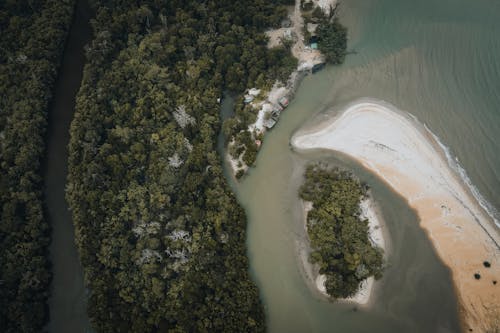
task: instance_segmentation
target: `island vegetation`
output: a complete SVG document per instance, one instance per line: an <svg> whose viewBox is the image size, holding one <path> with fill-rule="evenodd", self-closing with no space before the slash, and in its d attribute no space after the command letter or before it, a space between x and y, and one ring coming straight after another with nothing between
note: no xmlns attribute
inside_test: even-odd
<svg viewBox="0 0 500 333"><path fill-rule="evenodd" d="M366 197L368 188L362 184L351 174L336 168L332 168L319 164L310 164L305 171L305 181L300 190L300 196L303 200L312 202L313 208L307 213L307 232L309 237L311 250L310 255L310 261L319 266L319 273L326 276L325 287L328 294L334 299L351 297L356 294L362 281L373 275L376 279L381 277L383 269L383 251L370 243L368 221L360 217L360 201Z"/></svg>
<svg viewBox="0 0 500 333"><path fill-rule="evenodd" d="M40 332L48 319L47 303L51 277L49 266L48 249L50 242L50 228L43 210L41 164L45 150L44 136L46 131L48 108L61 59L72 16L74 1L45 0L39 1L19 0L15 1L0 1L0 222L0 332Z"/></svg>
<svg viewBox="0 0 500 333"><path fill-rule="evenodd" d="M264 313L256 286L249 276L245 245L246 217L227 184L222 171L222 157L216 153L216 139L221 127L219 100L227 89L240 94L247 86L271 84L286 69L280 51L267 49L262 29L278 25L285 14L284 1L246 0L215 0L203 1L187 0L127 2L93 0L95 18L92 22L94 38L86 50L87 61L71 128L69 168L67 195L75 225L76 239L89 292L88 313L93 326L99 332L261 332L265 330Z"/></svg>

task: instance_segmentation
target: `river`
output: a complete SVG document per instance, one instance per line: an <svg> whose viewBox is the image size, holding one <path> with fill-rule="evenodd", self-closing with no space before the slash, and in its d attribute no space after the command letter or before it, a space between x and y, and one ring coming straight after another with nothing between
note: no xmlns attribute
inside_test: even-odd
<svg viewBox="0 0 500 333"><path fill-rule="evenodd" d="M52 265L53 277L49 302L50 320L47 328L49 332L90 332L90 325L86 310L86 292L83 279L83 272L74 240L74 229L70 213L65 198L65 190L67 178L67 172L69 132L70 124L73 117L75 104L75 97L79 89L85 61L84 52L84 45L90 41L91 33L89 22L91 13L86 0L77 1L74 16L67 41L51 107L48 116L47 155L45 165L45 184L44 193L48 218L52 229L52 241L50 247L50 258Z"/></svg>
<svg viewBox="0 0 500 333"><path fill-rule="evenodd" d="M433 332L439 329L446 333L459 331L458 325L457 304L452 285L450 274L437 257L425 233L419 228L416 216L403 199L388 189L384 183L347 158L319 151L305 155L292 152L288 142L296 129L309 120L312 115L325 108L316 86L329 74L325 72L305 79L293 102L283 114L279 124L269 133L257 159L257 165L236 188L238 198L248 213L248 244L253 276L259 286L266 308L269 332ZM332 303L317 294L304 276L300 255L304 235L302 207L297 194L306 162L319 160L353 170L357 176L371 186L373 196L380 207L385 222L389 245L388 256L388 266L382 280L376 284L374 304L367 308L360 307L350 304Z"/></svg>

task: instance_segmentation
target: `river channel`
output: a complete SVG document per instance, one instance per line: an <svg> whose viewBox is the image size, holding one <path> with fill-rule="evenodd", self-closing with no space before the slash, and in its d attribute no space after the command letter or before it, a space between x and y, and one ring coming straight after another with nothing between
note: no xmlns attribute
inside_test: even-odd
<svg viewBox="0 0 500 333"><path fill-rule="evenodd" d="M321 111L329 108L331 104L330 95L324 92L330 82L331 69L305 78L294 100L284 113L278 124L267 136L257 159L256 166L243 181L236 185L237 196L248 214L248 244L252 274L258 285L265 305L269 332L459 332L457 305L449 270L441 263L425 233L420 229L417 217L404 200L392 191L380 180L349 159L321 151L305 154L292 151L289 142L294 132ZM373 197L380 208L385 225L384 231L389 245L387 256L388 267L382 279L376 283L372 305L362 307L347 303L332 302L319 295L304 276L301 253L304 246L304 213L298 195L305 164L319 161L351 170L363 181L369 184ZM320 114L319 118L329 116Z"/></svg>
<svg viewBox="0 0 500 333"><path fill-rule="evenodd" d="M49 332L57 333L90 332L90 325L86 310L86 292L83 279L83 272L74 240L74 229L70 213L65 198L65 190L67 178L68 147L70 123L73 117L75 104L75 97L79 89L85 61L84 52L84 45L90 41L91 33L89 22L91 13L86 0L77 1L73 20L68 37L51 107L49 111L49 120L47 140L47 155L45 165L45 187L44 191L47 214L52 230L52 242L50 246L50 257L52 265L53 277L49 302L50 320L47 328Z"/></svg>

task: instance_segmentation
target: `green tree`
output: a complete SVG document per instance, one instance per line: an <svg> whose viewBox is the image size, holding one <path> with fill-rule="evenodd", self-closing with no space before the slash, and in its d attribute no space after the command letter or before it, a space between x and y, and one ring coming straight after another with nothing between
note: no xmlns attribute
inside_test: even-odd
<svg viewBox="0 0 500 333"><path fill-rule="evenodd" d="M335 19L331 21L325 18L320 23L317 29L317 34L319 39L318 46L319 50L325 55L327 62L334 64L339 64L343 63L346 54L347 42L347 29Z"/></svg>
<svg viewBox="0 0 500 333"><path fill-rule="evenodd" d="M382 250L371 243L368 237L368 220L360 218L359 202L367 195L367 187L363 185L351 175L338 169L331 169L319 164L312 164L306 168L305 181L300 190L300 198L313 203L313 209L307 214L307 231L311 246L310 261L319 265L319 273L326 275L325 289L332 298L344 298L352 296L358 291L361 282L371 276L380 279L383 268L383 257Z"/></svg>

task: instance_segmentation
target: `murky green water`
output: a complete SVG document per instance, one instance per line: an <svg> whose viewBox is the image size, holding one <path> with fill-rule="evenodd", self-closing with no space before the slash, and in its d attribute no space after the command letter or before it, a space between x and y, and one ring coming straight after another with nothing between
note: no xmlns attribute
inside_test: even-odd
<svg viewBox="0 0 500 333"><path fill-rule="evenodd" d="M83 273L76 247L74 237L74 227L65 197L67 170L69 130L74 111L76 93L79 89L83 71L84 61L84 45L90 40L91 34L89 22L91 13L86 0L79 0L76 5L74 17L68 37L51 107L49 113L49 127L47 139L47 154L45 164L45 185L44 190L46 209L46 213L52 229L52 240L50 248L50 257L53 275L49 305L50 320L46 329L52 333L70 333L91 332L90 323L86 311L86 292L83 279Z"/></svg>
<svg viewBox="0 0 500 333"><path fill-rule="evenodd" d="M492 210L500 208L500 139L500 8L500 2L491 0L468 1L350 0L341 2L341 20L349 27L350 39L349 47L358 53L349 56L344 66L328 69L305 80L280 122L267 137L257 160L257 166L237 188L238 196L249 216L248 243L252 273L260 288L266 307L270 332L455 332L459 330L456 303L448 270L439 261L413 213L402 200L377 179L352 162L319 152L304 156L290 151L289 141L294 131L322 111L338 108L361 97L369 97L384 100L416 116L440 137L458 159L473 183L492 206ZM356 174L372 186L375 199L380 204L386 223L392 250L389 255L390 266L376 289L375 304L368 309L356 309L351 305L330 303L316 296L308 286L301 271L300 261L297 257L299 240L303 237L302 214L297 194L304 162L329 156L331 162L355 169Z"/></svg>

